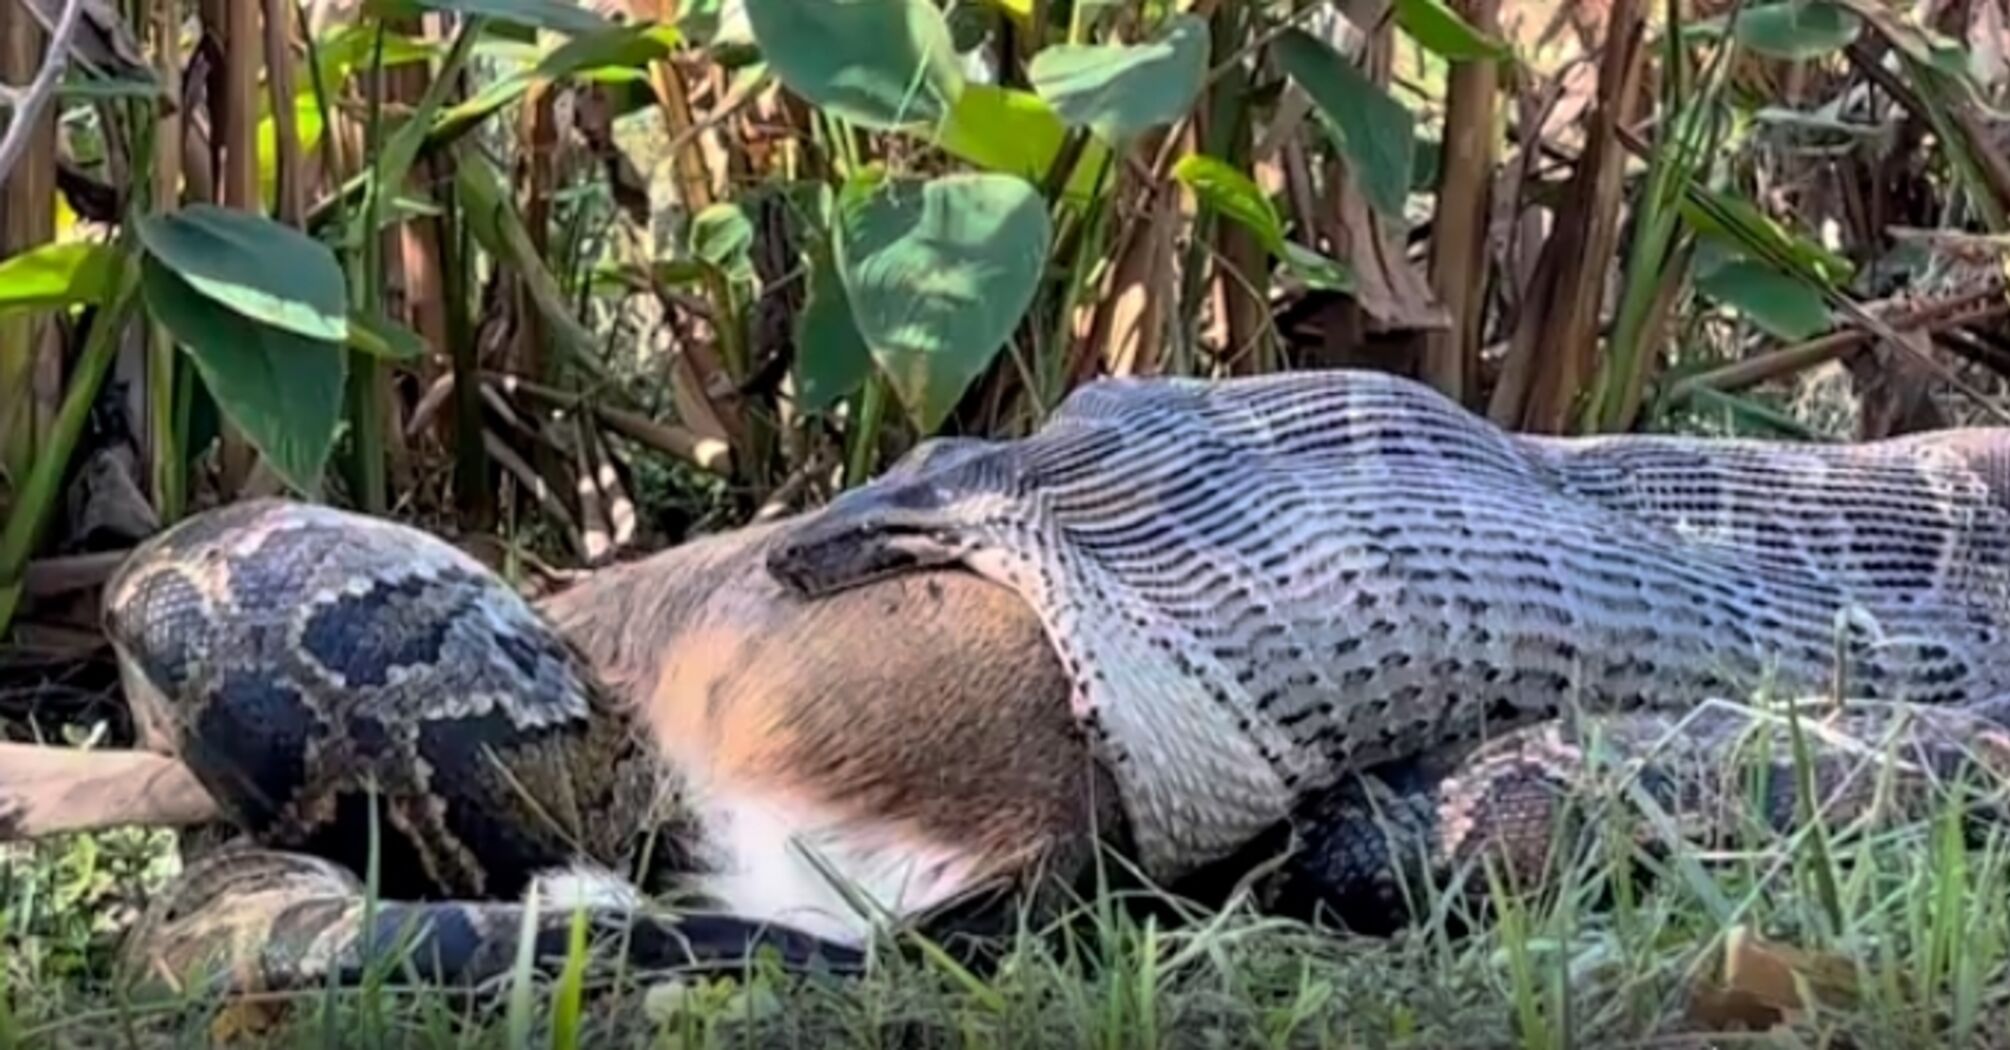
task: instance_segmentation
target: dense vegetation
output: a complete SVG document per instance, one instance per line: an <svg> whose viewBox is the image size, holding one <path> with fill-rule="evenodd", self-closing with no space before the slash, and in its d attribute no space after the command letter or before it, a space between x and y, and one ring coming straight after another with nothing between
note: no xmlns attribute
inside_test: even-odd
<svg viewBox="0 0 2010 1050"><path fill-rule="evenodd" d="M1674 429L1831 439L2008 419L2010 190L2010 8L1999 0L1583 0L649 0L582 6L555 0L0 0L0 296L0 721L11 738L121 739L127 732L94 631L95 586L134 539L201 506L285 490L428 523L532 587L691 534L817 504L931 433L1024 434L1077 385L1103 374L1223 375L1349 365L1415 374L1506 426L1555 433ZM1101 916L1083 944L1038 943L990 982L935 962L856 992L659 988L604 1023L699 1042L780 1018L881 1041L1127 1041L1447 1044L1455 1037L1554 1045L1681 1025L1688 988L1745 925L1817 943L1857 997L1798 1019L1809 1039L1844 1030L1865 1044L1981 1038L2000 1014L2009 944L1995 850L1959 850L1930 829L1847 857L1786 847L1705 878L1692 864L1638 906L1592 917L1576 889L1462 941L1330 942L1234 913L1176 933ZM131 894L172 865L154 838L124 834L14 852L0 881L0 1046L26 1032L83 1034L61 1015L118 1016L91 986ZM369 994L303 1027L338 1043L409 1026L451 1042L459 1007ZM549 997L524 990L476 1038L522 1041ZM1848 900L1802 892L1828 867L1850 871ZM564 991L538 1023L576 1039Z"/></svg>

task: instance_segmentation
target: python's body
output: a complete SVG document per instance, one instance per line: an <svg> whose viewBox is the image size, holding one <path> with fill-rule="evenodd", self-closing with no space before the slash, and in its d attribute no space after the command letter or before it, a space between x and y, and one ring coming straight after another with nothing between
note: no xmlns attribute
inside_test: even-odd
<svg viewBox="0 0 2010 1050"><path fill-rule="evenodd" d="M880 482L844 496L782 541L770 565L805 594L823 594L912 565L965 564L1013 589L1041 616L1076 685L1075 704L1113 767L1149 871L1167 878L1228 853L1346 771L1567 712L1687 707L1708 696L1746 695L1769 676L1785 691L1827 690L1841 661L1851 695L1935 706L1987 701L2010 693L2010 662L2000 658L2010 618L2010 437L1999 431L1950 432L1859 446L1810 446L1650 437L1572 441L1509 436L1421 384L1378 373L1324 372L1227 381L1117 380L1083 387L1029 440L995 443L960 441L921 448Z"/></svg>
<svg viewBox="0 0 2010 1050"><path fill-rule="evenodd" d="M1284 825L1310 847L1291 875L1315 896L1346 898L1394 862L1349 771L1389 762L1432 767L1402 789L1434 865L1486 839L1548 840L1548 799L1584 766L1579 739L1546 720L1577 705L1610 712L1629 753L1649 752L1703 696L1731 694L1769 668L1789 688L1829 687L1840 650L1849 692L1921 705L1921 719L1870 715L1937 774L1975 749L2003 769L2010 743L1975 707L1997 697L2006 669L1987 657L2003 624L2009 434L1974 432L1839 449L1643 438L1580 442L1508 437L1416 385L1371 374L1337 374L1206 385L1160 380L1086 387L1044 431L1020 443L936 443L822 512L603 573L533 615L502 583L423 534L326 510L263 502L192 520L146 545L108 590L108 624L155 745L183 757L230 818L267 844L362 866L370 787L404 851L395 862L434 897L508 894L538 870L578 857L634 875L647 889L694 888L728 913L788 922L811 893L780 845L826 842L866 881L924 883L895 913L925 913L986 885L1022 885L1034 867L1081 868L1091 840L1114 827L1157 876L1178 876ZM190 914L167 916L167 958L211 931L230 944L291 932L281 963L349 958L359 932L353 889L282 852L246 869L321 908L231 922L226 895L196 893ZM450 928L500 931L516 912L441 911ZM1735 718L1686 737L1715 755ZM1699 806L1710 794L1677 777L1663 797ZM1531 726L1470 750L1484 726ZM488 938L470 935L463 956L496 958Z"/></svg>

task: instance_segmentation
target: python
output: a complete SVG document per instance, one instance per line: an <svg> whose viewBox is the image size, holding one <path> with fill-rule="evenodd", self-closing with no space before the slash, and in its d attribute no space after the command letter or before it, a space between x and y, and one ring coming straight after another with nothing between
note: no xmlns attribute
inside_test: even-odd
<svg viewBox="0 0 2010 1050"><path fill-rule="evenodd" d="M1991 706L2010 520L2000 486L2010 435L1972 431L1830 450L1651 437L1572 442L1504 435L1414 383L1332 372L1278 380L1093 384L1032 439L932 445L823 512L714 537L603 571L535 607L448 544L407 527L295 502L251 502L196 516L147 542L108 585L105 608L144 750L100 755L15 748L0 756L0 794L17 836L126 824L226 824L246 839L199 859L128 942L133 967L179 980L199 970L266 987L355 973L402 930L426 980L473 983L509 964L525 924L519 896L576 898L643 965L734 966L765 945L796 966L851 968L886 928L981 929L999 901L1050 908L1111 849L1174 887L1264 868L1263 901L1281 910L1387 921L1404 886L1443 879L1489 854L1538 875L1599 740L1677 814L1716 814L1743 783L1721 767L1732 742L1782 723L1709 702L1772 645L1809 681L1840 651L1873 701L1825 718L1818 786L1826 803L1854 813L1888 796L1863 759L1901 744L1916 784L1968 768L2010 770L2010 744ZM1864 638L1833 647L1843 597L1871 607ZM1792 819L1799 778L1779 775L1761 817ZM534 932L554 952L564 943L567 898ZM357 873L373 869L387 906L366 906ZM1929 641L1879 636L1885 622L1922 629Z"/></svg>

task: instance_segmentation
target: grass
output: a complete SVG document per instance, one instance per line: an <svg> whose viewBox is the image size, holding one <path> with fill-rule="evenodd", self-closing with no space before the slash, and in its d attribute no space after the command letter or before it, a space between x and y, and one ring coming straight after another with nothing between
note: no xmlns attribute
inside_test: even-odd
<svg viewBox="0 0 2010 1050"><path fill-rule="evenodd" d="M247 1045L473 1047L968 1046L1177 1047L1954 1046L2004 1046L2010 1013L2010 902L2002 891L2010 853L2001 834L1974 834L1953 794L1922 822L1859 833L1825 826L1813 811L1792 834L1755 836L1746 848L1661 855L1638 846L1625 821L1596 819L1547 892L1507 902L1465 936L1432 921L1389 940L1345 936L1258 914L1246 904L1163 916L1098 898L1050 929L1021 928L995 969L978 976L924 943L884 953L871 975L854 982L793 978L762 968L745 981L595 976L575 964L548 981L521 971L497 993L473 998L379 986L278 996L232 1005L201 999L128 1002L106 980L112 942L136 899L172 869L165 836L129 832L46 842L7 853L0 891L7 951L0 965L0 1047L205 1045L225 1034ZM1754 1008L1784 1023L1770 1032L1703 1034ZM1720 986L1728 946L1742 971L1726 994ZM1435 915L1458 914L1453 897L1427 904ZM1765 968L1785 960L1783 979Z"/></svg>

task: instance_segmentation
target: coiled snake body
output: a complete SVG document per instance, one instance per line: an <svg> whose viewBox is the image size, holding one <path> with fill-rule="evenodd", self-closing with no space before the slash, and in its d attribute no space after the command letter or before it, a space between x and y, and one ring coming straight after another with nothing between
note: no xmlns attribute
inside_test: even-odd
<svg viewBox="0 0 2010 1050"><path fill-rule="evenodd" d="M768 569L807 600L925 568L961 564L1023 597L1066 671L1095 755L1113 772L1130 838L1151 875L1176 881L1285 826L1301 845L1279 891L1338 904L1381 897L1412 842L1437 872L1492 842L1536 866L1562 796L1586 769L1586 738L1566 713L1590 711L1606 743L1648 764L1650 791L1681 814L1711 814L1722 800L1722 755L1753 719L1697 705L1769 680L1789 693L1833 689L1883 702L1825 723L1903 747L1915 771L2010 770L2010 743L1993 718L2010 666L1995 657L2010 621L2010 433L1969 431L1843 448L1639 437L1573 441L1508 436L1419 385L1382 375L1340 372L1223 382L1125 381L1087 386L1029 440L925 444L884 478L782 528L764 549ZM656 887L699 864L676 770L567 646L500 582L447 546L408 529L317 508L260 502L193 519L149 543L109 586L107 624L153 744L181 754L235 821L262 843L362 868L376 799L380 863L393 897L514 895L536 872L582 857ZM290 920L232 924L217 892L161 919L140 952L181 963L253 936L284 941L271 970L319 972L367 954L353 887L309 859L265 861ZM718 918L656 924L666 961L690 963L768 938L799 962L821 953L806 939ZM440 904L433 948L490 960L518 911ZM1841 746L1826 750L1818 787L1860 811L1872 805ZM1794 778L1784 777L1767 814L1792 814Z"/></svg>
<svg viewBox="0 0 2010 1050"><path fill-rule="evenodd" d="M218 965L243 988L271 988L350 977L396 949L431 979L465 985L509 971L523 916L514 905L459 903L520 894L537 875L585 862L648 887L693 865L679 819L678 780L655 758L631 707L610 696L575 652L517 594L473 559L417 530L311 505L254 500L198 516L147 542L107 584L106 623L144 739L187 762L233 824L270 849L229 848L197 864L147 918L129 953L140 968L172 979ZM625 950L632 960L659 965L736 965L755 947L769 944L797 963L819 952L840 964L856 956L787 930L762 928L722 915L624 924ZM555 910L533 933L562 955L572 916ZM386 907L367 909L358 875L374 863Z"/></svg>

